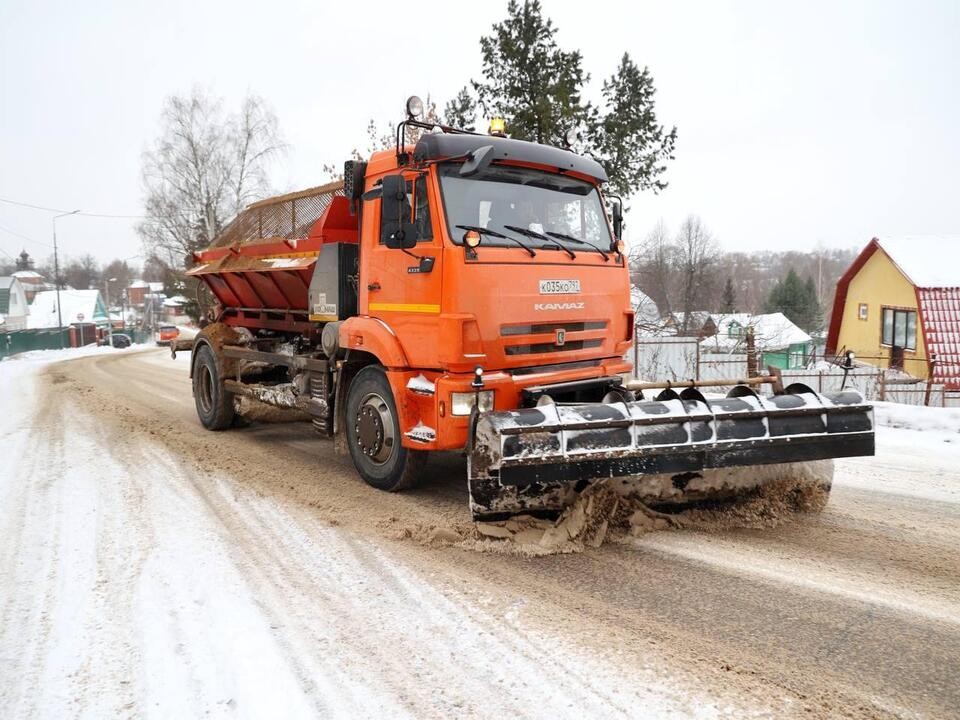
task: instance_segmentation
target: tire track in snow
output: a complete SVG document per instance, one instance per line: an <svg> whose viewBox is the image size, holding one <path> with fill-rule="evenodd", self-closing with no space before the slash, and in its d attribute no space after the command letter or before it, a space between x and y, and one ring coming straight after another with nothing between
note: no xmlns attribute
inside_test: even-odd
<svg viewBox="0 0 960 720"><path fill-rule="evenodd" d="M57 580L64 569L59 565L60 525L56 521L60 512L59 484L63 476L63 424L56 421L60 413L51 396L41 391L23 393L19 401L40 396L38 409L30 424L30 432L16 461L15 469L6 477L16 501L5 513L9 524L4 529L3 540L5 548L0 554L0 577L7 591L0 623L0 697L3 707L11 708L11 717L28 716L35 713L44 668L44 655L51 641L51 617L57 601ZM39 380L28 377L23 380L38 389Z"/></svg>
<svg viewBox="0 0 960 720"><path fill-rule="evenodd" d="M354 666L350 673L388 684L395 697L404 698L414 716L437 711L437 688L444 688L440 695L451 695L462 678L451 677L446 649L457 646L459 638L486 635L476 655L497 658L497 662L484 667L480 674L490 678L477 687L466 687L440 708L444 712L493 712L491 690L499 694L519 677L527 683L520 690L530 692L530 679L561 672L568 681L577 677L577 668L559 664L550 653L514 638L523 634L519 628L507 626L507 641L496 636L489 629L505 626L502 617L465 618L464 606L454 607L418 579L412 580L397 567L386 564L373 547L330 528L314 525L306 533L270 501L236 500L232 510L223 510L227 498L212 488L222 484L201 478L209 507L229 529L248 577L262 577L254 592L272 617L283 616L285 626L299 626L296 635L308 634L315 646L336 650L338 663L348 658ZM582 677L571 685L585 692L571 692L568 702L582 708L593 705L596 712L612 709L614 698L590 693L591 679ZM388 594L390 601L367 607L361 594L373 591ZM426 697L406 680L411 672L435 689ZM349 690L348 676L327 666L320 673L336 673ZM335 625L324 635L320 626L331 621ZM474 704L476 696L488 696L482 707ZM514 691L509 697L514 708L519 696ZM407 636L413 631L419 639L413 644ZM300 648L306 658L317 651ZM557 713L567 704L552 709ZM368 571L358 573L358 565Z"/></svg>

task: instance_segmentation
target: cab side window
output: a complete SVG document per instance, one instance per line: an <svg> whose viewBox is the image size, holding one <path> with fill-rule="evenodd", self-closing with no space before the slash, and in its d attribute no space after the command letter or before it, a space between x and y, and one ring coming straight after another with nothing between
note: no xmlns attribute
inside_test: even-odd
<svg viewBox="0 0 960 720"><path fill-rule="evenodd" d="M416 179L415 186L415 225L417 229L418 242L420 241L433 240L432 227L427 189L426 180L426 175L421 175Z"/></svg>

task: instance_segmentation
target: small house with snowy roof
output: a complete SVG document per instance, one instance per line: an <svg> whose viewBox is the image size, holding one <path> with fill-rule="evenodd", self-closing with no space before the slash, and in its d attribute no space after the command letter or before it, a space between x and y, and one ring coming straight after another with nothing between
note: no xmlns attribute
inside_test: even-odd
<svg viewBox="0 0 960 720"><path fill-rule="evenodd" d="M747 351L747 333L752 330L756 350L761 353L761 366L773 366L782 369L795 369L805 367L813 352L813 346L811 336L798 327L781 312L762 314L734 313L724 314L715 314L712 319L717 331L711 336L705 338L701 347L704 352L719 353L743 353Z"/></svg>
<svg viewBox="0 0 960 720"><path fill-rule="evenodd" d="M838 282L827 340L827 352L833 355L853 351L860 362L900 369L914 376L943 384L947 390L960 390L960 237L913 237L872 239L860 253Z"/></svg>

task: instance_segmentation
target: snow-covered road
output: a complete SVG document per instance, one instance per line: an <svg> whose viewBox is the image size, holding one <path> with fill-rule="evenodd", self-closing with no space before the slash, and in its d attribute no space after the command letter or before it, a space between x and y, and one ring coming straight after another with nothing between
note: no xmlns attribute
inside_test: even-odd
<svg viewBox="0 0 960 720"><path fill-rule="evenodd" d="M160 351L106 351L65 363L0 362L2 469L0 473L0 717L537 717L952 716L960 705L960 424L951 413L936 414L931 433L906 428L929 422L930 414L889 420L904 427L880 429L878 458L843 461L826 513L798 518L775 529L661 532L575 555L530 558L441 546L427 541L468 524L460 461L454 457L435 464L433 480L414 492L392 496L368 489L332 450L303 424L262 424L221 434L205 433L196 422L184 363Z"/></svg>

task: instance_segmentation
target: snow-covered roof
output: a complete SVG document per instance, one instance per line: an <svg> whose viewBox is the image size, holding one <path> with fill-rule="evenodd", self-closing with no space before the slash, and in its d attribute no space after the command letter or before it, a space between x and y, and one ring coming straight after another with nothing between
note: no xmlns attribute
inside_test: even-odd
<svg viewBox="0 0 960 720"><path fill-rule="evenodd" d="M695 310L690 312L691 320L696 321L700 320L705 321L714 315L710 311L702 310ZM682 323L687 314L681 310L670 313L677 323Z"/></svg>
<svg viewBox="0 0 960 720"><path fill-rule="evenodd" d="M41 274L31 270L22 270L13 273L12 277L16 278L25 286L31 288L44 287L49 285Z"/></svg>
<svg viewBox="0 0 960 720"><path fill-rule="evenodd" d="M742 330L752 326L757 347L768 350L784 348L790 345L808 343L812 337L787 318L782 312L752 315L747 313L715 314L711 316L718 327L716 335L708 338L704 341L707 346L722 349L732 349L743 342Z"/></svg>
<svg viewBox="0 0 960 720"><path fill-rule="evenodd" d="M141 279L137 279L130 283L129 288L132 289L145 288L149 288L151 284Z"/></svg>
<svg viewBox="0 0 960 720"><path fill-rule="evenodd" d="M164 289L164 284L161 282L149 282L148 285L151 293L162 293Z"/></svg>
<svg viewBox="0 0 960 720"><path fill-rule="evenodd" d="M163 305L169 307L184 305L190 303L189 299L181 295L177 295L172 297L168 298L163 301Z"/></svg>
<svg viewBox="0 0 960 720"><path fill-rule="evenodd" d="M0 276L0 289L9 289L18 278L11 276Z"/></svg>
<svg viewBox="0 0 960 720"><path fill-rule="evenodd" d="M635 322L639 325L649 327L662 325L660 315L656 303L636 286L631 286L631 304L635 313Z"/></svg>
<svg viewBox="0 0 960 720"><path fill-rule="evenodd" d="M960 236L902 236L878 238L878 243L884 251L904 273L913 284L919 287L960 287Z"/></svg>
<svg viewBox="0 0 960 720"><path fill-rule="evenodd" d="M78 315L83 315L83 322L107 322L107 317L104 304L98 290L65 290L60 290L61 311L60 315L64 327L79 322ZM27 329L48 329L58 327L57 298L57 291L45 291L37 293L30 307Z"/></svg>

